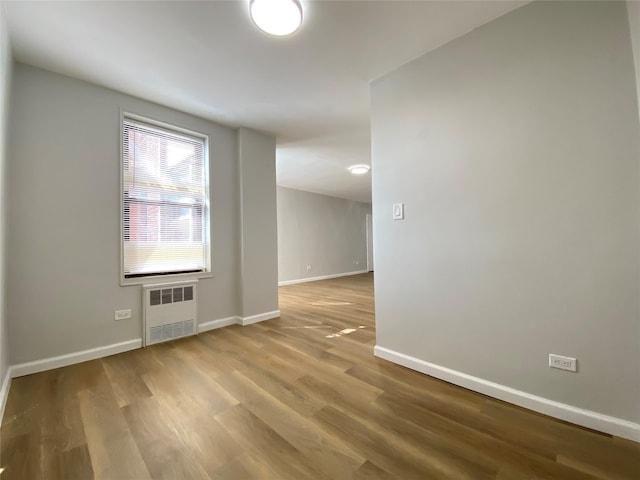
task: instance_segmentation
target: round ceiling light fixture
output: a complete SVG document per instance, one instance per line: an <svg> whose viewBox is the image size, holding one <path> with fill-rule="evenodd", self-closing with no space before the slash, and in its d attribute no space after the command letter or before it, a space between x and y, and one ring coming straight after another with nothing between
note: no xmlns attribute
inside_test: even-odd
<svg viewBox="0 0 640 480"><path fill-rule="evenodd" d="M298 30L302 23L303 16L302 7L299 0L250 0L249 5L250 15L252 20L258 28L269 34L277 36L284 36L289 35Z"/></svg>
<svg viewBox="0 0 640 480"><path fill-rule="evenodd" d="M361 175L365 174L370 171L370 166L362 164L357 164L359 165L353 165L349 167L348 168L348 169L352 174L357 175Z"/></svg>

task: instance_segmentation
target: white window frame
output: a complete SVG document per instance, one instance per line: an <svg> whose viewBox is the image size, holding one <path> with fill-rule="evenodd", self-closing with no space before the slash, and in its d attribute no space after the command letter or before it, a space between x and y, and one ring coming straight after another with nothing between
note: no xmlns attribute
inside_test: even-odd
<svg viewBox="0 0 640 480"><path fill-rule="evenodd" d="M119 152L120 199L119 203L120 235L119 239L120 247L120 282L121 286L147 284L168 283L213 277L211 265L211 204L209 146L209 136L174 124L164 122L148 117L129 112L121 109L119 119ZM203 272L198 272L152 275L130 278L125 278L124 265L124 160L124 123L125 119L142 122L168 130L203 139L204 143L204 171L205 189L207 193L203 214L204 218L203 233L205 240L205 268Z"/></svg>

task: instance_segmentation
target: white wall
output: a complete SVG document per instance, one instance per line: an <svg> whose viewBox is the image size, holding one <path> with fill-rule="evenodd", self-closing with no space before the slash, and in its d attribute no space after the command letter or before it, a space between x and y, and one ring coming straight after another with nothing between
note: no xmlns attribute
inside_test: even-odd
<svg viewBox="0 0 640 480"><path fill-rule="evenodd" d="M277 188L278 231L278 280L282 282L366 270L366 239L365 218L367 213L371 213L371 205L338 198L281 187ZM311 265L311 270L307 270L307 265Z"/></svg>
<svg viewBox="0 0 640 480"><path fill-rule="evenodd" d="M242 284L241 289L241 309L243 318L270 313L272 317L278 314L277 266L276 177L275 164L275 139L242 127L238 133L238 152L240 171L241 236L242 240L241 253Z"/></svg>
<svg viewBox="0 0 640 480"><path fill-rule="evenodd" d="M141 338L141 286L120 286L119 134L121 109L209 135L210 155L212 266L214 278L200 279L198 301L200 323L241 315L240 247L242 243L240 221L240 177L238 163L238 131L100 87L25 65L16 64L13 80L9 178L8 257L8 314L12 364L45 358ZM114 309L133 308L133 319L113 322ZM270 204L273 211L271 218L275 230L275 192L272 199L262 198L265 216ZM253 289L276 290L275 272L272 282L253 284ZM262 254L276 258L275 238L272 250L264 249ZM265 182L275 190L275 179L263 178ZM253 182L257 189L261 186L259 179ZM250 222L246 227L251 232L253 227Z"/></svg>
<svg viewBox="0 0 640 480"><path fill-rule="evenodd" d="M7 197L6 192L6 169L8 154L8 137L7 132L8 128L12 61L5 17L5 5L3 1L0 5L0 385L5 378L8 366L8 351L6 297L6 224Z"/></svg>
<svg viewBox="0 0 640 480"><path fill-rule="evenodd" d="M623 2L534 2L490 23L372 83L372 134L377 342L381 347L548 399L630 421L640 422L640 241L639 128L634 69L626 7ZM549 369L548 353L578 357L578 374ZM392 221L391 203L406 202L405 221Z"/></svg>

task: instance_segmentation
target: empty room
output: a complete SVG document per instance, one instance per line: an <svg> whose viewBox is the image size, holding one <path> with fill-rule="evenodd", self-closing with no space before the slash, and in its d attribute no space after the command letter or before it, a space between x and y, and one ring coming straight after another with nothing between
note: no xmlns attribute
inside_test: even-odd
<svg viewBox="0 0 640 480"><path fill-rule="evenodd" d="M401 0L57 1L0 1L0 479L195 479L212 480L349 479L640 480L640 1L405 1Z"/></svg>

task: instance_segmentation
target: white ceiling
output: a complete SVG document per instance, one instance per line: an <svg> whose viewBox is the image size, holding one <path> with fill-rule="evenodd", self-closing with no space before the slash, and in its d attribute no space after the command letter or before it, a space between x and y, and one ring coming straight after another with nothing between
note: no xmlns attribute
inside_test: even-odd
<svg viewBox="0 0 640 480"><path fill-rule="evenodd" d="M356 163L370 164L369 105L369 82L415 58L519 6L527 1L302 1L306 13L302 29L287 38L270 37L255 28L248 17L248 1L99 2L89 1L65 2L6 1L11 42L16 60L124 92L231 126L246 126L277 136L277 176L279 185L361 201L371 200L370 174L355 178L345 168Z"/></svg>

